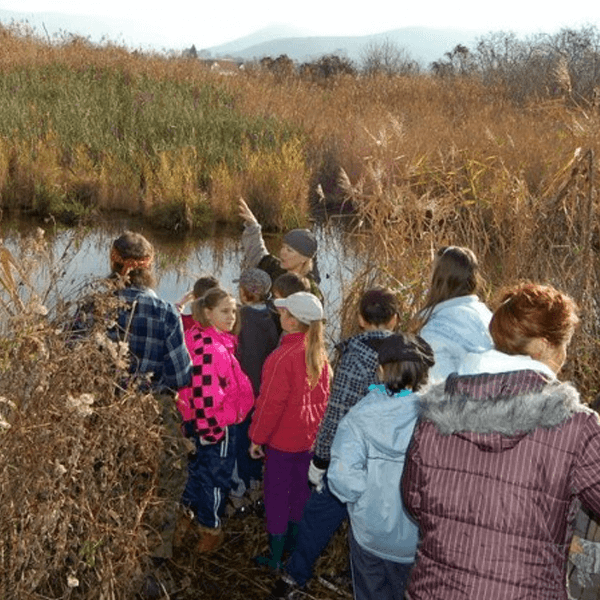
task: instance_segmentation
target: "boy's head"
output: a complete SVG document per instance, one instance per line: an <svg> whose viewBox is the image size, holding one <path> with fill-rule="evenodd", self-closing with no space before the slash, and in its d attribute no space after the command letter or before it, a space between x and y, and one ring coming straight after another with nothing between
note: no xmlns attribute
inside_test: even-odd
<svg viewBox="0 0 600 600"><path fill-rule="evenodd" d="M216 287L219 287L219 281L213 276L203 276L198 279L195 283L193 289L193 293L195 300L203 296L209 290Z"/></svg>
<svg viewBox="0 0 600 600"><path fill-rule="evenodd" d="M273 283L272 289L272 293L275 298L286 298L292 294L300 292L310 292L310 287L307 279L303 278L292 272L288 272L277 277Z"/></svg>
<svg viewBox="0 0 600 600"><path fill-rule="evenodd" d="M385 326L390 329L393 329L397 323L399 312L399 305L396 297L389 289L376 287L368 290L363 293L359 303L359 322L362 327L370 326L379 328Z"/></svg>
<svg viewBox="0 0 600 600"><path fill-rule="evenodd" d="M263 270L256 268L249 268L242 272L238 281L240 292L240 298L243 303L252 303L263 302L267 300L271 287L271 280L268 274Z"/></svg>
<svg viewBox="0 0 600 600"><path fill-rule="evenodd" d="M381 339L378 348L378 361L380 366L379 377L390 393L396 393L404 389L416 391L427 383L429 369L434 363L434 354L428 343L419 336L409 334L397 333Z"/></svg>

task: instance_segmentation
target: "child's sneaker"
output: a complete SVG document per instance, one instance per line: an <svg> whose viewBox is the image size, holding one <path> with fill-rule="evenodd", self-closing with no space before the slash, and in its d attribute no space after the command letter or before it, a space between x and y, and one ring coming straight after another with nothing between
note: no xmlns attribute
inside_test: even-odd
<svg viewBox="0 0 600 600"><path fill-rule="evenodd" d="M295 592L301 589L294 579L285 573L277 580L268 597L267 600L293 600Z"/></svg>

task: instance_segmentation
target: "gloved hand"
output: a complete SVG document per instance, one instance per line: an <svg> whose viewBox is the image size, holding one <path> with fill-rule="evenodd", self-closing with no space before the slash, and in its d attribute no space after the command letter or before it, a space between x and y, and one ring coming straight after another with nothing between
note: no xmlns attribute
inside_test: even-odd
<svg viewBox="0 0 600 600"><path fill-rule="evenodd" d="M323 479L327 469L321 469L315 466L314 461L311 461L308 474L309 481L315 488L317 492L321 492L324 486Z"/></svg>

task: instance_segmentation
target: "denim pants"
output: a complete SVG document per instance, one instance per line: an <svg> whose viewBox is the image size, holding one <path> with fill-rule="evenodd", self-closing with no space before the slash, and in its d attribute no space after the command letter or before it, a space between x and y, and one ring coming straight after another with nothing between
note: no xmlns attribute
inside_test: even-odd
<svg viewBox="0 0 600 600"><path fill-rule="evenodd" d="M304 586L308 580L312 577L314 565L336 531L348 515L346 505L340 501L329 491L326 474L323 480L324 487L320 492L313 490L304 508L302 519L299 526L297 545L286 567L286 571L300 586Z"/></svg>
<svg viewBox="0 0 600 600"><path fill-rule="evenodd" d="M194 439L196 446L196 453L188 459L188 480L180 502L191 509L199 523L207 527L216 528L221 526L221 518L224 512L226 502L232 483L232 478L236 456L238 425L230 425L225 428L225 435L217 444L202 445L197 435Z"/></svg>
<svg viewBox="0 0 600 600"><path fill-rule="evenodd" d="M249 451L251 441L250 441L248 433L251 421L249 416L245 421L238 425L238 437L236 453L237 467L238 478L243 482L245 489L249 489L251 480L261 481L263 476L263 461L251 458Z"/></svg>
<svg viewBox="0 0 600 600"><path fill-rule="evenodd" d="M384 559L377 556L360 546L350 529L349 533L350 561L354 594L355 600L403 600L405 596L405 591L414 562L404 563L396 562Z"/></svg>

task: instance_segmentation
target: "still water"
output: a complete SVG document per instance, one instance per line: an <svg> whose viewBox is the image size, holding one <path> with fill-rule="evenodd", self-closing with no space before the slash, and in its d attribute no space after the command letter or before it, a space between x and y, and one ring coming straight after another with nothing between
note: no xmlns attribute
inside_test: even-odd
<svg viewBox="0 0 600 600"><path fill-rule="evenodd" d="M109 252L112 241L128 228L141 233L152 242L156 251L155 269L158 282L156 291L159 296L174 303L191 289L196 279L202 275L211 274L218 278L223 288L238 297L237 284L233 281L239 277L243 254L241 244L241 228L227 231L215 231L209 235L193 236L174 233L159 233L132 219L112 219L97 224L83 232L75 230L63 230L43 226L51 265L60 269L60 276L49 291L49 268L41 266L33 284L50 304L57 295L67 299L73 298L88 280L106 276L109 272ZM324 225L313 228L318 240L318 265L322 280L320 286L325 298L328 343L338 339L340 330L339 311L344 293L364 267L357 240L338 225ZM39 225L28 221L2 222L1 236L4 243L13 253L18 254L19 240L34 234ZM272 253L277 254L282 236L265 235L266 244Z"/></svg>

